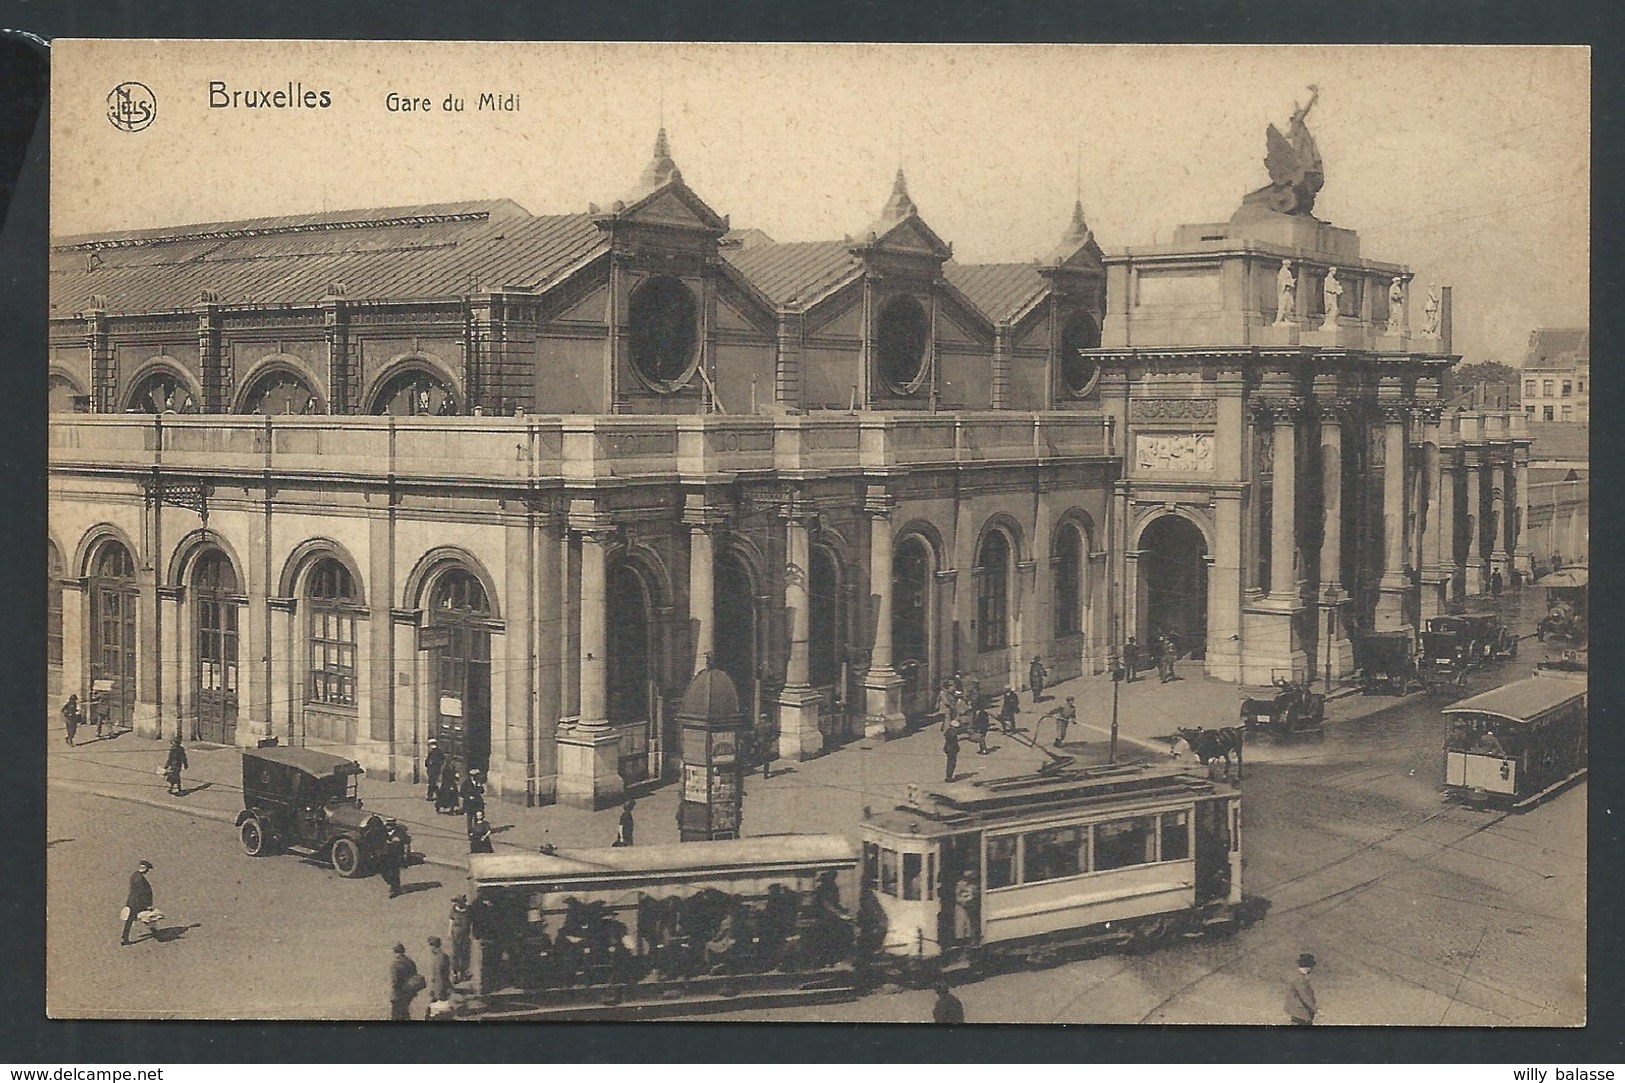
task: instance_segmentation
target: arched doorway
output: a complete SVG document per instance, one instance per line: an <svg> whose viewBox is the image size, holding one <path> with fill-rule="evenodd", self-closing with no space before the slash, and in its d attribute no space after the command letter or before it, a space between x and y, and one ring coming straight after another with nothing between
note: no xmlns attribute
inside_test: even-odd
<svg viewBox="0 0 1625 1083"><path fill-rule="evenodd" d="M425 367L414 365L402 369L385 381L374 397L370 412L375 415L416 416L445 416L459 413L455 392L448 381Z"/></svg>
<svg viewBox="0 0 1625 1083"><path fill-rule="evenodd" d="M62 690L63 648L63 589L62 585L63 567L60 551L53 540L47 537L47 641L48 691L50 702L54 705Z"/></svg>
<svg viewBox="0 0 1625 1083"><path fill-rule="evenodd" d="M491 649L492 619L487 595L480 580L466 569L456 568L441 574L432 591L427 619L433 651L431 671L435 676L433 737L461 774L472 768L488 772L491 749Z"/></svg>
<svg viewBox="0 0 1625 1083"><path fill-rule="evenodd" d="M914 535L903 540L894 550L892 576L892 640L894 667L903 678L903 710L906 716L931 711L933 696L930 657L930 602L933 567L931 552L922 538Z"/></svg>
<svg viewBox="0 0 1625 1083"><path fill-rule="evenodd" d="M1182 653L1202 651L1207 641L1207 601L1208 591L1207 548L1201 530L1188 519L1172 514L1160 516L1146 527L1141 536L1139 566L1145 601L1140 631L1147 647L1163 635L1169 635Z"/></svg>
<svg viewBox="0 0 1625 1083"><path fill-rule="evenodd" d="M210 549L199 556L194 565L191 580L193 627L193 706L192 739L234 745L239 689L239 583L230 562L222 551Z"/></svg>
<svg viewBox="0 0 1625 1083"><path fill-rule="evenodd" d="M716 560L714 568L714 666L728 674L740 696L742 708L750 711L756 701L753 693L758 668L754 592L752 581L741 559L733 553L724 553ZM751 725L760 724L758 717L750 720Z"/></svg>
<svg viewBox="0 0 1625 1083"><path fill-rule="evenodd" d="M137 670L136 612L139 594L133 557L123 544L110 539L100 545L91 560L87 588L90 600L91 644L88 653L91 683L91 719L99 724L103 721L119 729L129 729L133 724Z"/></svg>
<svg viewBox="0 0 1625 1083"><path fill-rule="evenodd" d="M606 626L606 684L608 720L622 733L619 770L624 782L638 781L648 776L648 743L654 719L654 692L650 659L651 603L642 577L627 563L616 563L607 576L607 607L611 617Z"/></svg>
<svg viewBox="0 0 1625 1083"><path fill-rule="evenodd" d="M840 738L848 728L847 712L852 700L851 690L842 683L846 644L843 627L839 569L834 556L826 546L811 547L808 587L809 641L808 670L809 685L825 694L826 738Z"/></svg>

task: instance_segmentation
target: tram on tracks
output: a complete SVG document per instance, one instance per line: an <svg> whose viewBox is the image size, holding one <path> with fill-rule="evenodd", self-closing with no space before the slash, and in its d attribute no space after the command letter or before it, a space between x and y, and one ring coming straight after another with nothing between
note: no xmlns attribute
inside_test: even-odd
<svg viewBox="0 0 1625 1083"><path fill-rule="evenodd" d="M1545 655L1538 664L1540 668L1582 672L1588 670L1588 569L1584 566L1576 566L1549 573L1538 580L1535 585L1544 591L1547 612L1537 626L1537 634Z"/></svg>
<svg viewBox="0 0 1625 1083"><path fill-rule="evenodd" d="M1073 954L1236 930L1262 916L1268 902L1242 895L1240 793L1235 787L1165 764L1092 768L910 789L904 803L867 815L856 827L861 844L839 836L773 836L732 841L470 857L473 969L457 1014L484 1019L638 1018L850 998L883 981L924 981L939 974L1058 962Z"/></svg>
<svg viewBox="0 0 1625 1083"><path fill-rule="evenodd" d="M1469 698L1443 709L1447 725L1445 748L1446 797L1467 802L1526 808L1584 775L1587 769L1588 689L1584 676L1556 671L1537 671L1536 675Z"/></svg>

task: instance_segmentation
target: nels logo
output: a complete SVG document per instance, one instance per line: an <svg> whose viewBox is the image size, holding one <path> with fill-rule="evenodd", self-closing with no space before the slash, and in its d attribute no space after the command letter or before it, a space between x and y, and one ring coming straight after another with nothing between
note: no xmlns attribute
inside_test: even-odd
<svg viewBox="0 0 1625 1083"><path fill-rule="evenodd" d="M118 129L129 132L138 132L150 126L156 118L157 106L155 97L150 89L140 82L128 81L115 86L107 97L108 119Z"/></svg>

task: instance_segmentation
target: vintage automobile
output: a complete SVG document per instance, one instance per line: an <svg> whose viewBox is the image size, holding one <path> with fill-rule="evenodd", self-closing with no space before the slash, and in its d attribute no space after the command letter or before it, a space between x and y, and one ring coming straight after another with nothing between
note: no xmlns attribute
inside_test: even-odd
<svg viewBox="0 0 1625 1083"><path fill-rule="evenodd" d="M1240 709L1240 720L1245 728L1277 733L1286 733L1315 729L1322 726L1325 720L1325 696L1311 691L1309 683L1276 679L1277 694L1271 699L1245 698Z"/></svg>
<svg viewBox="0 0 1625 1083"><path fill-rule="evenodd" d="M1353 640L1356 669L1362 694L1369 695L1379 694L1406 695L1420 686L1417 661L1411 635L1406 630L1358 633Z"/></svg>
<svg viewBox="0 0 1625 1083"><path fill-rule="evenodd" d="M273 743L243 752L244 807L236 822L244 852L253 858L286 850L307 854L329 862L339 875L352 879L376 871L382 858L389 853L403 866L413 860L408 831L397 821L365 809L357 795L356 779L364 770L357 762L305 748L281 747Z"/></svg>
<svg viewBox="0 0 1625 1083"><path fill-rule="evenodd" d="M1452 636L1465 648L1467 664L1472 667L1491 665L1508 658L1515 658L1517 654L1517 636L1503 625L1499 617L1493 614L1462 614L1429 618L1425 630Z"/></svg>
<svg viewBox="0 0 1625 1083"><path fill-rule="evenodd" d="M1423 685L1430 694L1441 690L1457 692L1465 691L1467 670L1469 665L1469 648L1452 632L1424 631L1419 638L1420 645L1417 656L1417 665Z"/></svg>

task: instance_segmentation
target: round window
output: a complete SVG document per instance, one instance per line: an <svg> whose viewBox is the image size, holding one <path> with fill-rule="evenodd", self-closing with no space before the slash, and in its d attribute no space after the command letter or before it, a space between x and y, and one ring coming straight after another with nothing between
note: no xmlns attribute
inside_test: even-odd
<svg viewBox="0 0 1625 1083"><path fill-rule="evenodd" d="M659 276L647 280L634 291L630 300L631 360L638 375L660 392L676 391L689 376L695 353L697 334L696 302L693 294L678 278Z"/></svg>
<svg viewBox="0 0 1625 1083"><path fill-rule="evenodd" d="M1084 396L1092 390L1098 371L1098 363L1085 352L1099 347L1101 339L1099 328L1091 315L1079 311L1070 317L1064 326L1061 338L1061 376L1067 390L1075 396Z"/></svg>
<svg viewBox="0 0 1625 1083"><path fill-rule="evenodd" d="M892 299L881 311L878 323L877 343L879 375L895 394L911 394L917 391L925 372L926 352L930 336L930 321L924 309L914 298L905 296Z"/></svg>

